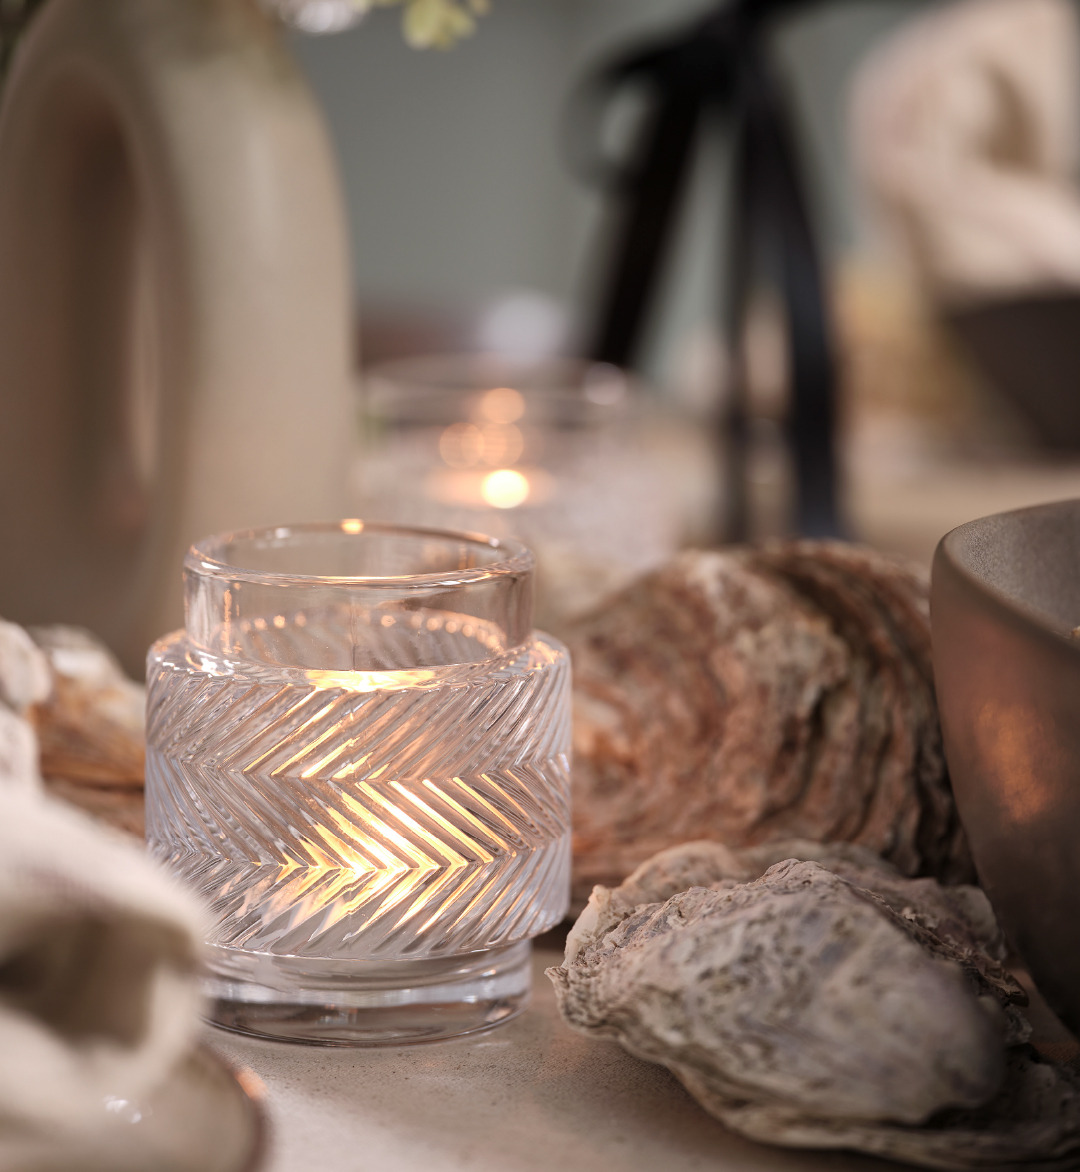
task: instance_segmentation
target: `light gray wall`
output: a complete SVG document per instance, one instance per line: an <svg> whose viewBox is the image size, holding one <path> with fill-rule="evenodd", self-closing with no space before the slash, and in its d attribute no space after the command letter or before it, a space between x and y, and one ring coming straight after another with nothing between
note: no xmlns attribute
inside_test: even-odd
<svg viewBox="0 0 1080 1172"><path fill-rule="evenodd" d="M410 50L402 41L396 11L378 10L353 31L327 38L296 40L296 51L325 107L339 154L349 207L357 288L362 297L393 301L416 300L430 304L479 300L507 286L530 286L560 294L568 290L570 255L565 241L575 219L572 186L560 167L555 140L556 116L566 88L566 59L573 28L573 3L566 0L498 0L474 37L448 52Z"/></svg>
<svg viewBox="0 0 1080 1172"><path fill-rule="evenodd" d="M588 259L598 201L568 176L559 141L559 126L568 93L588 62L645 29L664 28L707 6L700 0L495 0L474 37L449 52L414 52L402 43L396 10L379 10L352 32L328 38L296 38L296 52L324 105L340 155L352 229L356 288L363 301L468 309L511 289L533 288L564 299L576 295ZM848 181L844 140L845 94L853 66L876 39L920 4L914 0L835 0L797 18L784 33L781 49L796 84L821 226L832 249L851 247L856 235L855 201ZM724 204L723 166L714 159L702 168L670 278L662 334L714 311Z"/></svg>

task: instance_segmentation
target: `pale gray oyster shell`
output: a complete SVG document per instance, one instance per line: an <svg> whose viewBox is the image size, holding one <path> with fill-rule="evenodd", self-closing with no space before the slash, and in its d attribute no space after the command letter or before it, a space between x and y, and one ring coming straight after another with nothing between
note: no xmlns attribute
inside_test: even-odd
<svg viewBox="0 0 1080 1172"><path fill-rule="evenodd" d="M1070 1069L1047 1061L1026 1043L1030 1031L1021 1009L1026 995L1002 966L1005 947L984 894L974 887L941 887L934 879L908 880L864 849L794 842L740 851L703 841L667 850L645 864L616 890L598 887L568 937L564 964L549 971L564 1020L587 1035L616 1039L634 1055L668 1066L708 1111L734 1130L760 1141L789 1146L846 1148L941 1169L1080 1166L1080 1078Z"/></svg>

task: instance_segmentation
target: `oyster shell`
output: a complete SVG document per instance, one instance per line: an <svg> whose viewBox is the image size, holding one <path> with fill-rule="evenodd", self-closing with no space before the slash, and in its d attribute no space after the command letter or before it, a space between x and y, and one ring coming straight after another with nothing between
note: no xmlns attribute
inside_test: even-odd
<svg viewBox="0 0 1080 1172"><path fill-rule="evenodd" d="M1020 1008L1026 995L1000 965L1005 948L984 895L975 888L943 888L931 879L912 881L858 848L791 843L739 852L711 843L695 843L659 854L613 891L599 886L569 936L563 966L549 970L563 1018L579 1031L620 1041L632 1054L667 1065L710 1113L750 1138L785 1146L844 1147L937 1168L1076 1167L1080 1156L1080 1078L1068 1068L1046 1061L1025 1043L1030 1030Z"/></svg>
<svg viewBox="0 0 1080 1172"><path fill-rule="evenodd" d="M44 782L46 790L52 795L77 807L95 819L141 840L145 839L145 795L143 790L124 787L91 785L83 781L71 781L63 778L49 777Z"/></svg>
<svg viewBox="0 0 1080 1172"><path fill-rule="evenodd" d="M32 709L32 716L41 746L41 766L43 775L97 786L142 788L145 768L145 689L127 678L113 654L89 632L71 627L32 628L30 634L46 658L53 678L50 695Z"/></svg>
<svg viewBox="0 0 1080 1172"><path fill-rule="evenodd" d="M0 784L34 788L41 785L44 773L46 789L105 822L142 838L144 816L144 689L126 678L112 654L88 631L62 626L26 630L13 623L0 621Z"/></svg>
<svg viewBox="0 0 1080 1172"><path fill-rule="evenodd" d="M972 867L949 787L933 690L926 582L918 571L872 551L830 542L798 542L722 552L685 552L564 632L574 662L574 892L580 906L594 883L612 884L657 850L706 834L737 848L790 838L859 843L883 855L907 875L928 874L953 882L972 878Z"/></svg>

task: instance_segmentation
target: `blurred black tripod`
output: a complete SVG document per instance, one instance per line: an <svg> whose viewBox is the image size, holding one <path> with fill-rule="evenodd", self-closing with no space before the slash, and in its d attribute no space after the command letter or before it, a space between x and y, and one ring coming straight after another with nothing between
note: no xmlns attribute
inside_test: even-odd
<svg viewBox="0 0 1080 1172"><path fill-rule="evenodd" d="M728 234L728 308L723 330L733 358L729 404L722 423L725 453L726 511L717 538L737 542L749 537L747 466L749 431L747 375L742 343L757 261L767 255L779 286L791 365L791 397L785 432L796 485L794 528L805 537L842 536L846 530L840 509L836 439L836 362L829 328L824 280L798 160L793 122L783 86L770 60L769 37L777 17L817 0L728 0L668 39L643 45L604 66L582 87L578 127L597 127L606 101L625 85L642 85L651 101L628 159L615 164L600 160L599 174L615 203L614 237L599 291L598 310L585 346L588 358L623 366L634 364L700 134L725 118L733 136L734 189Z"/></svg>

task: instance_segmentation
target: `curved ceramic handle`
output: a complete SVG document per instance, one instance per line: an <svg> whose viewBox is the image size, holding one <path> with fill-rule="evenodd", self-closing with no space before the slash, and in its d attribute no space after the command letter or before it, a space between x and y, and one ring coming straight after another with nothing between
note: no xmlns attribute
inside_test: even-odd
<svg viewBox="0 0 1080 1172"><path fill-rule="evenodd" d="M320 113L273 27L251 0L50 0L18 52L0 116L0 615L25 622L68 621L90 626L110 643L136 673L151 639L180 624L181 557L192 539L229 528L342 515L350 428L351 318L347 244L337 175Z"/></svg>

